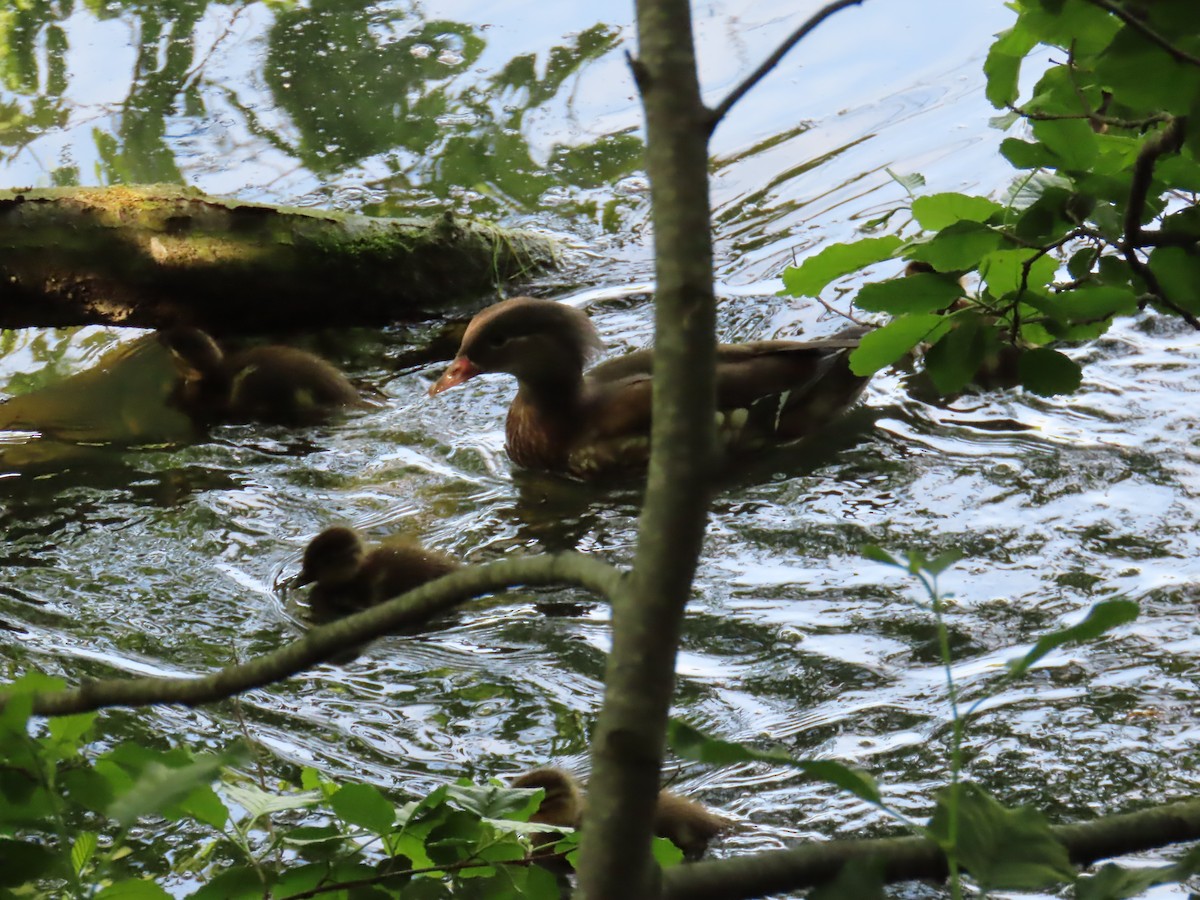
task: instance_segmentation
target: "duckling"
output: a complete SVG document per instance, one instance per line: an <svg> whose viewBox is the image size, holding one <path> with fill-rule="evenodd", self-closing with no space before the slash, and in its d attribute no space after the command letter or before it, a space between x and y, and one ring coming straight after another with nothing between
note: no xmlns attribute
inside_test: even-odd
<svg viewBox="0 0 1200 900"><path fill-rule="evenodd" d="M279 345L256 347L227 355L205 331L190 327L179 327L159 333L159 340L173 355L183 371L183 376L173 395L173 403L203 423L253 421L296 426L323 423L344 409L370 407L350 381L330 363L306 351Z"/></svg>
<svg viewBox="0 0 1200 900"><path fill-rule="evenodd" d="M659 792L655 809L654 834L666 838L678 847L690 861L701 858L713 838L735 826L733 821L710 811L700 804L663 789ZM510 782L513 787L544 790L545 794L537 811L528 820L540 824L577 828L581 825L586 808L586 798L579 783L571 774L560 768L547 767L533 770L517 777Z"/></svg>
<svg viewBox="0 0 1200 900"><path fill-rule="evenodd" d="M393 598L461 567L460 563L443 554L401 541L388 541L369 549L354 529L338 526L325 529L309 543L303 554L302 570L291 583L295 588L316 582L308 595L313 617L319 620L362 610Z"/></svg>

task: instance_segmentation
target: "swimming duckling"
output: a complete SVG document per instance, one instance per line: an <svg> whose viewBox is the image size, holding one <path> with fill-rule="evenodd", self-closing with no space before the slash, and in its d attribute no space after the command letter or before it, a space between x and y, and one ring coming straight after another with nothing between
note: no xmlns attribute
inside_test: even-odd
<svg viewBox="0 0 1200 900"><path fill-rule="evenodd" d="M699 859L705 852L710 841L719 834L732 828L735 823L729 819L711 812L702 805L664 789L659 792L655 811L654 834L666 838L678 847L689 861ZM511 783L512 787L544 790L545 794L539 808L528 820L535 823L576 828L580 827L586 808L586 798L579 783L571 774L560 768L548 767L533 770L516 777Z"/></svg>
<svg viewBox="0 0 1200 900"><path fill-rule="evenodd" d="M338 525L324 530L309 543L303 554L302 570L292 583L294 587L315 583L308 596L314 619L326 619L366 609L404 593L461 567L459 563L446 555L398 540L384 542L369 549L355 530Z"/></svg>
<svg viewBox="0 0 1200 900"><path fill-rule="evenodd" d="M173 402L202 423L255 421L296 426L322 423L344 410L370 406L351 382L332 364L306 351L279 345L256 347L226 355L206 331L190 327L178 327L159 333L159 339L174 356L183 370L183 376L173 395Z"/></svg>

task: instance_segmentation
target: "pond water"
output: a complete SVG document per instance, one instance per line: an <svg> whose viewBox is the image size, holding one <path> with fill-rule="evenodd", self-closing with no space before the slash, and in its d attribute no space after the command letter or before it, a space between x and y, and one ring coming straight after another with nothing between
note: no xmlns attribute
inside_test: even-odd
<svg viewBox="0 0 1200 900"><path fill-rule="evenodd" d="M1076 621L1093 602L1122 593L1141 603L1140 619L1097 644L1056 652L1031 677L994 697L969 736L970 774L1008 801L1033 803L1066 821L1196 793L1199 684L1196 415L1200 336L1146 317L1075 353L1087 363L1080 393L1051 401L1011 390L928 403L897 373L874 379L861 410L833 440L761 461L718 493L681 648L676 712L719 736L860 765L874 774L895 807L922 819L947 772L948 706L933 624L913 583L858 554L862 544L968 553L945 577L957 679L969 701L1038 635ZM622 54L634 44L629 11L581 3L458 2L40 5L7 24L3 99L11 124L0 135L4 186L172 181L251 199L387 213L418 207L461 210L558 233L572 244L570 267L537 287L587 307L613 352L646 345L651 333L651 255L646 182L638 167L640 111ZM487 377L430 401L424 393L439 367L397 368L427 327L310 335L308 344L387 392L387 408L320 429L223 426L201 441L139 446L53 446L23 434L0 434L0 518L5 578L0 590L0 645L13 665L79 678L198 673L278 647L302 630L294 599L281 590L307 540L326 525L351 522L373 535L404 533L471 562L568 547L631 561L639 496L637 488L599 489L513 470L503 452L503 419L514 383ZM840 326L820 308L776 297L781 268L907 201L896 175L924 174L928 190L1002 191L1009 178L982 93L982 56L1010 15L1000 3L904 0L846 11L826 24L735 109L713 141L713 198L722 339L828 334ZM230 705L105 714L107 736L171 735L195 748L223 745L243 730L269 750L280 773L298 762L414 795L459 776L504 776L550 761L585 772L609 634L606 606L574 590L518 591L463 609L424 634L384 639L347 667L323 667ZM882 813L784 769L761 765L709 769L675 764L676 787L747 823L716 850L720 855L888 830ZM719 0L695 4L705 95L718 99L819 4ZM0 387L16 396L91 367L132 332L90 329L4 333Z"/></svg>

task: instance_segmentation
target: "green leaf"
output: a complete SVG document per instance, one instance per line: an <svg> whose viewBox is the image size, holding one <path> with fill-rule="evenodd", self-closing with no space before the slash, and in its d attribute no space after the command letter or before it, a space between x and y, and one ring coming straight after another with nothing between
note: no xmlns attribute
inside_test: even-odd
<svg viewBox="0 0 1200 900"><path fill-rule="evenodd" d="M1033 135L1061 161L1059 168L1070 170L1085 170L1091 167L1097 158L1098 154L1096 135L1087 121L1079 119L1065 119L1061 120L1035 121L1032 126Z"/></svg>
<svg viewBox="0 0 1200 900"><path fill-rule="evenodd" d="M1106 319L1118 314L1131 315L1137 310L1137 295L1127 287L1095 285L1086 285L1077 289L1048 298L1030 295L1028 303L1043 313L1064 322Z"/></svg>
<svg viewBox="0 0 1200 900"><path fill-rule="evenodd" d="M912 205L912 211L919 224L926 230L939 230L959 221L987 222L993 215L1002 211L1003 207L988 198L954 193L941 193L917 198Z"/></svg>
<svg viewBox="0 0 1200 900"><path fill-rule="evenodd" d="M1023 248L1011 250L997 250L986 255L980 262L980 273L992 295L998 297L1021 289L1026 264L1028 263L1028 276L1024 278L1025 290L1042 293L1053 279L1058 266L1057 260L1050 254L1037 255L1037 250Z"/></svg>
<svg viewBox="0 0 1200 900"><path fill-rule="evenodd" d="M177 806L177 810L217 829L222 829L229 820L229 811L210 785L197 785Z"/></svg>
<svg viewBox="0 0 1200 900"><path fill-rule="evenodd" d="M967 312L953 317L954 327L924 354L925 368L939 393L945 395L959 392L971 382L982 363L999 349L1000 343L995 328L987 324L977 313Z"/></svg>
<svg viewBox="0 0 1200 900"><path fill-rule="evenodd" d="M823 289L833 280L877 262L892 258L902 244L901 239L893 235L876 238L869 238L848 244L835 244L805 259L800 266L786 268L782 277L785 288L781 293L786 295L818 297Z"/></svg>
<svg viewBox="0 0 1200 900"><path fill-rule="evenodd" d="M1010 677L1018 677L1049 653L1066 644L1093 640L1111 630L1136 619L1139 611L1138 603L1127 599L1112 599L1095 604L1082 621L1072 626L1044 635L1024 657L1010 661L1008 667Z"/></svg>
<svg viewBox="0 0 1200 900"><path fill-rule="evenodd" d="M984 890L1033 890L1044 889L1063 882L1073 882L1077 874L1065 847L1055 839L1049 825L1039 811L1029 807L1005 808L976 784L964 783L942 791L929 827L931 835L949 850L955 852L959 861ZM953 843L948 832L950 819L949 806L957 802L958 811L957 834Z"/></svg>
<svg viewBox="0 0 1200 900"><path fill-rule="evenodd" d="M951 276L933 273L920 273L911 276L865 285L856 297L855 303L861 310L899 315L909 313L926 313L947 308L962 296L962 286Z"/></svg>
<svg viewBox="0 0 1200 900"><path fill-rule="evenodd" d="M1050 149L1043 144L1024 141L1014 138L1007 138L1001 142L1000 149L1001 154L1017 169L1040 169L1044 168L1057 169L1061 161Z"/></svg>
<svg viewBox="0 0 1200 900"><path fill-rule="evenodd" d="M182 767L171 767L158 762L148 764L129 790L115 800L109 810L109 815L125 826L145 815L162 812L187 796L199 785L206 785L215 779L222 768L235 762L241 757L240 753L226 751L220 754L211 754L196 757L195 761Z"/></svg>
<svg viewBox="0 0 1200 900"><path fill-rule="evenodd" d="M1082 379L1080 366L1058 351L1045 347L1033 349L1022 354L1018 363L1019 376L1022 385L1034 393L1045 396L1072 392L1078 388Z"/></svg>
<svg viewBox="0 0 1200 900"><path fill-rule="evenodd" d="M963 220L948 226L927 242L914 245L906 252L910 259L927 262L940 272L968 270L975 268L983 257L1001 246L1002 238L998 232L981 223Z"/></svg>
<svg viewBox="0 0 1200 900"><path fill-rule="evenodd" d="M19 887L23 885L31 885L43 879L61 877L67 874L58 855L45 846L40 841L26 842L8 838L0 838L0 861L4 861L0 868L0 887Z"/></svg>
<svg viewBox="0 0 1200 900"><path fill-rule="evenodd" d="M98 844L98 836L92 832L83 831L76 834L71 851L71 861L75 874L79 875L92 859Z"/></svg>
<svg viewBox="0 0 1200 900"><path fill-rule="evenodd" d="M881 803L881 796L872 778L865 773L829 760L797 760L782 751L759 751L741 744L713 738L680 720L672 719L668 725L668 745L680 756L715 765L726 765L734 763L756 761L783 764L800 770L812 777L834 785L872 803Z"/></svg>
<svg viewBox="0 0 1200 900"><path fill-rule="evenodd" d="M1175 870L1175 866L1156 866L1128 869L1110 863L1105 865L1093 876L1083 876L1076 882L1074 896L1076 900L1122 900L1137 897L1155 885L1176 881L1172 876Z"/></svg>
<svg viewBox="0 0 1200 900"><path fill-rule="evenodd" d="M394 806L372 785L359 783L342 786L330 799L330 803L335 813L346 823L365 828L375 834L386 834L392 830L396 817Z"/></svg>
<svg viewBox="0 0 1200 900"><path fill-rule="evenodd" d="M1018 96L1018 82L1021 62L1038 42L1019 21L1016 26L1000 34L989 50L984 66L984 72L987 78L986 97L995 108L1002 108L1015 103Z"/></svg>
<svg viewBox="0 0 1200 900"><path fill-rule="evenodd" d="M90 734L96 718L96 713L90 712L67 716L62 716L51 718L48 725L49 733L56 741L76 747Z"/></svg>
<svg viewBox="0 0 1200 900"><path fill-rule="evenodd" d="M1200 282L1200 258L1190 254L1182 247L1157 247L1150 253L1149 264L1151 270L1157 278L1166 297L1183 308L1194 313L1200 313L1200 290L1196 290Z"/></svg>
<svg viewBox="0 0 1200 900"><path fill-rule="evenodd" d="M907 568L906 565L883 549L876 545L865 545L860 551L862 556L867 559L903 569Z"/></svg>
<svg viewBox="0 0 1200 900"><path fill-rule="evenodd" d="M247 826L260 816L287 810L307 808L321 802L325 797L319 789L300 792L274 793L267 792L250 783L223 785L222 790L234 803L240 806L248 813L242 824Z"/></svg>
<svg viewBox="0 0 1200 900"><path fill-rule="evenodd" d="M150 880L137 879L117 882L101 890L94 895L95 900L172 900L171 895L163 888L156 883Z"/></svg>
<svg viewBox="0 0 1200 900"><path fill-rule="evenodd" d="M935 576L939 575L964 557L964 553L956 549L950 549L927 561L924 566L924 570Z"/></svg>
<svg viewBox="0 0 1200 900"><path fill-rule="evenodd" d="M660 867L667 868L681 864L684 858L683 851L667 838L655 837L652 842L652 855Z"/></svg>
<svg viewBox="0 0 1200 900"><path fill-rule="evenodd" d="M949 324L949 320L934 314L919 314L897 318L884 327L868 333L861 339L859 347L852 352L849 358L851 370L856 375L867 376L897 361L922 341L935 339Z"/></svg>
<svg viewBox="0 0 1200 900"><path fill-rule="evenodd" d="M190 896L190 900L260 900L271 888L273 879L269 867L252 867L247 866L226 869L215 876L205 885Z"/></svg>

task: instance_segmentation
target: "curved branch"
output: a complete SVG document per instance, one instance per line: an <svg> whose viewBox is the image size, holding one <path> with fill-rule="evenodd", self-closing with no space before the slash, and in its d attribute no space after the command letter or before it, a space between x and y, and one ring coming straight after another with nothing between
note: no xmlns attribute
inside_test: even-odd
<svg viewBox="0 0 1200 900"><path fill-rule="evenodd" d="M472 598L517 586L575 585L612 599L625 572L600 559L580 553L563 553L499 561L456 571L383 604L314 629L305 636L277 650L243 664L226 667L204 677L113 679L87 682L70 691L33 693L33 714L48 716L68 715L116 706L145 706L171 704L194 706L221 700L287 678L365 642L397 630L422 623ZM0 692L0 710L14 696Z"/></svg>
<svg viewBox="0 0 1200 900"><path fill-rule="evenodd" d="M864 0L835 0L813 15L787 37L773 53L729 93L718 105L711 110L708 125L708 132L710 136L720 122L740 99L776 66L793 47L826 19L844 8L861 4Z"/></svg>
<svg viewBox="0 0 1200 900"><path fill-rule="evenodd" d="M871 860L881 865L885 884L920 879L945 879L948 870L942 849L930 840L914 837L865 840L846 840L671 868L664 873L664 900L737 900L799 890L834 879L848 862L860 864ZM1106 858L1160 847L1168 844L1200 839L1200 799L1191 799L1137 812L1108 816L1090 822L1052 827L1053 835L1066 847L1073 863L1081 866Z"/></svg>

